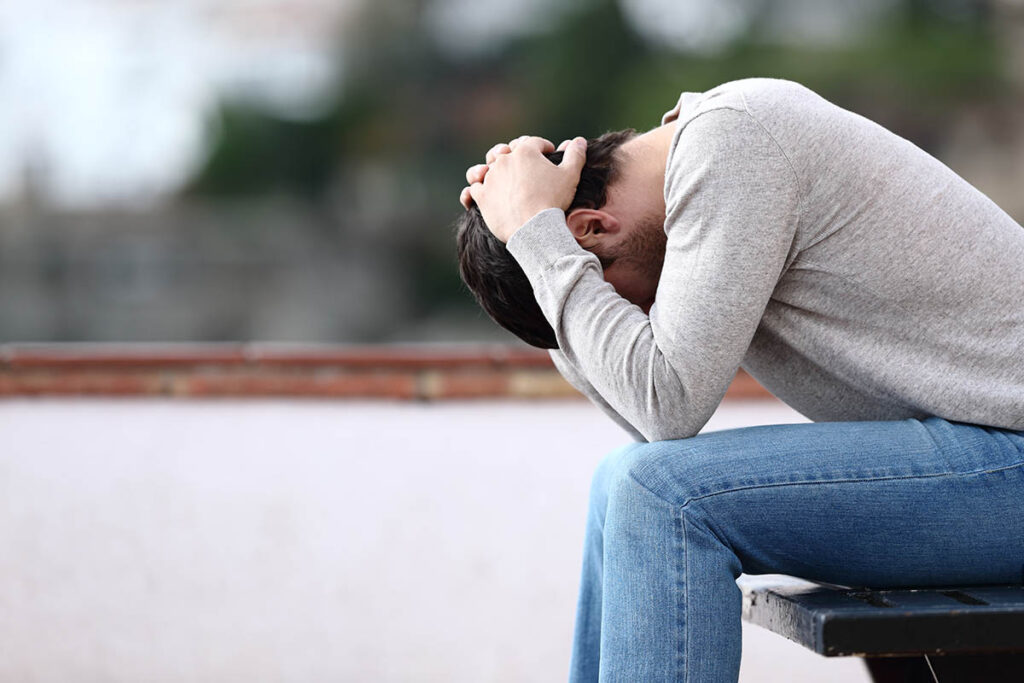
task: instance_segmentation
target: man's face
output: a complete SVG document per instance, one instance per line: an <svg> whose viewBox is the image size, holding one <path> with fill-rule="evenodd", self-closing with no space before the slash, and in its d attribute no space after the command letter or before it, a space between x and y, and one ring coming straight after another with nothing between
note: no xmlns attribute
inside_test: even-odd
<svg viewBox="0 0 1024 683"><path fill-rule="evenodd" d="M604 271L604 279L614 287L619 295L640 307L647 313L653 304L664 261L667 237L664 230L664 211L635 201L613 185L608 188L607 202L601 209L616 217L619 223L619 231L613 235L607 235L603 243L594 247L593 251L601 257L615 259Z"/></svg>

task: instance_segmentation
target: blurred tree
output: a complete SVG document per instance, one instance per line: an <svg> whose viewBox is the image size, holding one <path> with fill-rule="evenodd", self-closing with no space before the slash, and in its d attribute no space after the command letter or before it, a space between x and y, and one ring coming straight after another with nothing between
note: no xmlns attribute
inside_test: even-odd
<svg viewBox="0 0 1024 683"><path fill-rule="evenodd" d="M300 122L284 120L251 104L235 101L222 104L216 115L216 140L207 161L185 190L190 194L204 196L248 195L284 189L311 198L319 196L331 178L338 160L335 152L327 142L331 134L329 119Z"/></svg>
<svg viewBox="0 0 1024 683"><path fill-rule="evenodd" d="M751 0L746 31L715 55L678 52L646 41L629 23L615 0L566 1L543 31L513 39L466 60L443 48L426 26L431 0L380 0L366 3L361 17L341 34L342 78L324 114L313 121L286 121L246 102L226 102L217 114L215 132L207 160L185 194L212 198L285 192L326 208L341 248L389 251L401 271L381 276L405 279L413 316L425 317L452 306L476 311L456 275L450 230L440 229L456 216L455 200L465 167L476 162L491 143L531 131L557 140L579 134L595 135L609 128L653 126L684 90L699 91L738 77L765 76L797 79L840 104L870 116L934 152L950 119L962 108L995 96L1002 87L1001 62L985 3L962 0L894 0L891 14L863 39L834 45L793 45L767 30L767 20L777 2Z"/></svg>

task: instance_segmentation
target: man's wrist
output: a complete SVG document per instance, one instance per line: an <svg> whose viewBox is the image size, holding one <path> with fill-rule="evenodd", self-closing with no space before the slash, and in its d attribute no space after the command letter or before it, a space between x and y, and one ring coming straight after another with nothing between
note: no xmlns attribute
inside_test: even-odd
<svg viewBox="0 0 1024 683"><path fill-rule="evenodd" d="M514 212L510 214L507 220L497 224L496 229L492 229L492 233L502 242L507 244L512 237L525 225L529 222L537 215L545 211L557 207L549 206L543 206L538 208L528 208L518 207Z"/></svg>
<svg viewBox="0 0 1024 683"><path fill-rule="evenodd" d="M512 237L527 224L540 214L546 211L553 209L564 215L562 211L556 207L552 206L543 206L543 207L532 209L525 209L519 212L516 226L512 230L508 232L506 239L503 241L507 244Z"/></svg>
<svg viewBox="0 0 1024 683"><path fill-rule="evenodd" d="M556 208L548 208L540 211L529 219L509 240L506 245L510 253L517 261L531 280L545 270L558 259L566 255L576 254L589 255L578 244L568 228L563 210Z"/></svg>

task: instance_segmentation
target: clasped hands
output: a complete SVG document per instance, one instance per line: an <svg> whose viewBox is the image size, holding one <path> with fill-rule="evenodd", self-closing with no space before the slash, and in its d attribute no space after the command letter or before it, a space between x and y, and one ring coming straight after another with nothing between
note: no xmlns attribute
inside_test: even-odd
<svg viewBox="0 0 1024 683"><path fill-rule="evenodd" d="M497 144L486 153L486 164L478 164L467 169L466 180L469 185L460 193L460 202L468 210L473 202L478 206L489 230L505 244L519 228L540 211L550 208L559 208L564 211L570 206L586 159L586 139L581 137L563 141L556 150L564 152L562 162L556 166L543 155L556 151L554 144L543 138L532 136L522 136L506 144Z"/></svg>

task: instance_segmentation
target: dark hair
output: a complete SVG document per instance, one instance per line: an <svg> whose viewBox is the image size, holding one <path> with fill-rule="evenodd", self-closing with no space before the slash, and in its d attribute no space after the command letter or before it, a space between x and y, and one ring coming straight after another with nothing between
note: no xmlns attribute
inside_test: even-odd
<svg viewBox="0 0 1024 683"><path fill-rule="evenodd" d="M501 241L490 232L478 208L473 204L458 220L456 239L460 274L480 305L496 323L533 346L550 349L558 348L556 336L537 303L530 283L522 269ZM616 152L621 145L636 135L634 129L606 133L588 141L586 160L574 198L568 211L578 208L598 209L606 203L606 187L616 179L618 168ZM562 152L556 152L545 155L555 164L562 160ZM603 258L602 266L607 267L611 261Z"/></svg>

